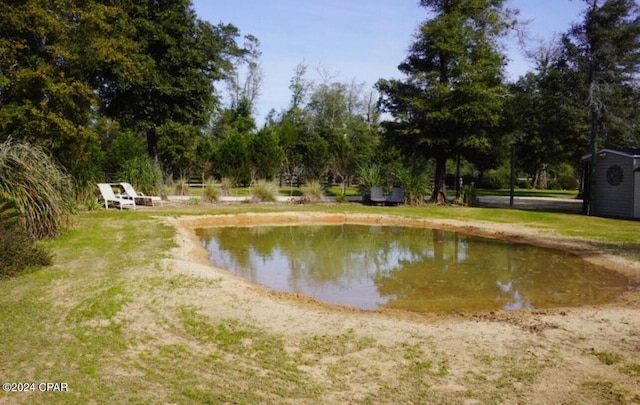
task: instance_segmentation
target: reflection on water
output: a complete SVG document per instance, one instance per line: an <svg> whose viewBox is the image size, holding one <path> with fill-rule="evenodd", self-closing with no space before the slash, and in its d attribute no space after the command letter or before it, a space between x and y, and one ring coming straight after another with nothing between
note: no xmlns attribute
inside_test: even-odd
<svg viewBox="0 0 640 405"><path fill-rule="evenodd" d="M215 266L226 269L249 280L275 290L301 293L329 303L351 306L362 309L391 308L421 312L484 311L503 308L510 310L606 303L631 287L626 278L590 266L579 258L551 250L433 229L351 225L324 225L320 226L294 226L222 227L201 229L197 231Z"/></svg>

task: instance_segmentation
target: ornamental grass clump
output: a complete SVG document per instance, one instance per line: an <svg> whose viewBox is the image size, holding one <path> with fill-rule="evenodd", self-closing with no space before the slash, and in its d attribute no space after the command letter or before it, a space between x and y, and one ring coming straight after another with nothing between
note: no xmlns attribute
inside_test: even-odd
<svg viewBox="0 0 640 405"><path fill-rule="evenodd" d="M234 183L232 179L228 177L223 177L220 182L222 195L225 196L229 196L233 193L232 192L234 186Z"/></svg>
<svg viewBox="0 0 640 405"><path fill-rule="evenodd" d="M323 200L323 187L320 181L313 180L308 182L304 188L303 188L305 200L309 202L319 202Z"/></svg>
<svg viewBox="0 0 640 405"><path fill-rule="evenodd" d="M187 178L183 177L182 177L175 181L174 190L174 194L178 196L190 196L191 193L189 183Z"/></svg>
<svg viewBox="0 0 640 405"><path fill-rule="evenodd" d="M375 187L382 186L385 178L383 169L379 165L373 164L372 165L359 167L357 175L359 177L360 183L361 192L364 194L368 193L371 187Z"/></svg>
<svg viewBox="0 0 640 405"><path fill-rule="evenodd" d="M61 232L67 218L73 208L73 191L71 179L55 162L45 150L38 146L9 139L0 144L0 199L11 201L23 219L26 230L33 240L58 236Z"/></svg>
<svg viewBox="0 0 640 405"><path fill-rule="evenodd" d="M252 185L251 190L251 194L253 202L275 202L278 189L277 185L273 182L269 182L264 180L259 180Z"/></svg>
<svg viewBox="0 0 640 405"><path fill-rule="evenodd" d="M221 193L221 189L217 186L213 180L209 179L205 184L202 198L204 202L217 202Z"/></svg>
<svg viewBox="0 0 640 405"><path fill-rule="evenodd" d="M134 189L147 195L158 195L163 187L163 173L158 163L147 157L136 157L123 163L122 169L118 174L119 178L132 184Z"/></svg>
<svg viewBox="0 0 640 405"><path fill-rule="evenodd" d="M424 196L429 193L429 175L425 169L416 165L408 167L397 167L394 171L394 176L398 184L403 188L407 205L420 205L424 204Z"/></svg>
<svg viewBox="0 0 640 405"><path fill-rule="evenodd" d="M42 266L51 264L51 257L48 251L36 245L34 241L27 231L22 217L12 201L6 200L0 202L0 242L0 278L13 275L31 266Z"/></svg>

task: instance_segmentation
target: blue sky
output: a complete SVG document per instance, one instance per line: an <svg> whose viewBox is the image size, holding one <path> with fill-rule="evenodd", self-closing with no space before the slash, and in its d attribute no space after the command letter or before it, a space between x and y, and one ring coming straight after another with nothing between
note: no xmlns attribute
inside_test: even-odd
<svg viewBox="0 0 640 405"><path fill-rule="evenodd" d="M259 121L273 108L278 112L288 106L291 95L288 86L297 65L304 61L309 67L307 78L316 82L320 80L315 70L319 67L335 76L335 80L346 82L364 82L367 89L371 88L379 78L401 78L396 66L405 59L413 34L420 23L428 18L428 10L418 6L418 0L271 0L267 1L251 0L192 0L198 18L217 24L221 22L233 24L240 29L242 35L251 34L259 38L262 55L260 59L264 78L256 108ZM528 27L531 37L548 40L555 34L566 32L572 23L579 22L585 3L581 0L509 0L508 7L520 9L520 19L531 20ZM513 41L507 44L510 61L506 71L513 80L531 69Z"/></svg>

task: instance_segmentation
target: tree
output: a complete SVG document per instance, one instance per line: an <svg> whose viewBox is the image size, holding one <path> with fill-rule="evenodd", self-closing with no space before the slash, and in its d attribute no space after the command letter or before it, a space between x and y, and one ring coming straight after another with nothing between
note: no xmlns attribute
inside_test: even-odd
<svg viewBox="0 0 640 405"><path fill-rule="evenodd" d="M290 110L300 109L305 102L309 90L313 87L313 83L306 80L305 76L309 66L303 61L297 65L294 71L294 77L291 79L289 88L292 92L292 97Z"/></svg>
<svg viewBox="0 0 640 405"><path fill-rule="evenodd" d="M576 168L584 151L584 145L586 129L584 125L585 113L583 106L575 98L575 89L568 73L554 67L547 69L539 69L537 73L530 72L509 86L511 95L510 101L505 109L506 127L514 144L516 161L520 168L531 175L535 188L540 170L547 164L559 164L563 162L571 162Z"/></svg>
<svg viewBox="0 0 640 405"><path fill-rule="evenodd" d="M564 49L562 60L569 70L581 76L584 102L588 106L591 147L597 149L599 143L617 143L610 130L615 122L624 121L624 109L617 108L620 100L633 101L633 89L637 87L638 74L640 70L640 8L634 0L584 0L588 7L584 15L584 20L579 24L574 25L562 38Z"/></svg>
<svg viewBox="0 0 640 405"><path fill-rule="evenodd" d="M394 116L394 121L383 123L387 136L394 139L408 157L429 156L435 157L436 166L432 199L440 202L446 198L445 189L446 161L457 153L471 159L478 154L487 152L500 137L498 131L507 91L502 83L505 60L496 41L510 28L511 12L503 7L504 0L421 0L421 6L430 8L434 15L432 19L425 21L418 30L405 61L399 65L399 70L408 77L404 80L380 80L377 84L383 108Z"/></svg>
<svg viewBox="0 0 640 405"><path fill-rule="evenodd" d="M235 59L235 68L231 73L226 76L227 88L231 106L237 106L243 103L253 106L260 94L260 90L263 82L263 75L259 60L261 53L259 49L259 43L258 39L248 34L245 41L244 48L245 52ZM241 80L241 70L245 77Z"/></svg>
<svg viewBox="0 0 640 405"><path fill-rule="evenodd" d="M256 135L252 137L251 148L251 158L253 169L254 177L258 179L264 179L270 181L278 174L284 160L284 153L278 141L278 138L273 128L265 127L258 131Z"/></svg>
<svg viewBox="0 0 640 405"><path fill-rule="evenodd" d="M253 177L251 155L251 141L250 134L243 134L236 131L231 131L224 140L218 142L214 157L216 163L214 173L221 177L226 177L231 178L236 185L249 185Z"/></svg>
<svg viewBox="0 0 640 405"><path fill-rule="evenodd" d="M202 129L208 124L213 109L219 102L213 83L223 79L233 71L233 59L246 53L237 43L239 32L235 26L220 24L215 26L197 19L189 0L163 0L151 2L128 2L124 5L130 26L134 28L130 38L141 47L134 57L142 66L141 74L133 77L112 72L110 76L102 78L102 112L120 122L124 129L129 129L145 137L149 155L154 158L160 158L167 167L185 164L175 161L175 157L188 151L194 153Z"/></svg>
<svg viewBox="0 0 640 405"><path fill-rule="evenodd" d="M65 0L53 2L37 0L21 1L5 1L0 4L0 15L3 21L0 25L0 139L22 139L46 148L73 174L77 174L96 162L95 152L100 149L97 134L90 127L98 104L97 83L92 80L101 70L110 69L123 71L123 75L129 75L136 66L128 56L136 45L127 39L121 25L113 22L125 17L120 8L95 1L83 1Z"/></svg>
<svg viewBox="0 0 640 405"><path fill-rule="evenodd" d="M575 82L582 90L582 99L589 115L590 150L592 155L591 168L592 177L595 172L595 157L600 144L618 144L612 135L620 136L634 130L632 126L624 128L625 114L634 114L638 107L624 108L625 104L637 102L637 81L640 64L640 8L634 0L583 0L587 6L582 23L573 26L569 32L562 37L564 53L561 62L577 76L583 79Z"/></svg>

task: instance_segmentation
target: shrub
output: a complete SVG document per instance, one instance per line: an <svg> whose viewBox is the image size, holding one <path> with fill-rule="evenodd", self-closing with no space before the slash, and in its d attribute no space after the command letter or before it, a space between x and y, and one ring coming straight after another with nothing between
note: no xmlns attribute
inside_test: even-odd
<svg viewBox="0 0 640 405"><path fill-rule="evenodd" d="M424 196L429 193L429 182L426 170L419 166L412 166L410 167L399 167L395 169L394 174L397 181L404 190L406 204L413 205L420 205L424 203Z"/></svg>
<svg viewBox="0 0 640 405"><path fill-rule="evenodd" d="M339 194L341 195L337 195L335 199L336 203L347 203L348 201L346 195L345 195Z"/></svg>
<svg viewBox="0 0 640 405"><path fill-rule="evenodd" d="M174 194L180 196L189 196L190 194L190 189L189 184L187 179L183 177L182 177L175 181L174 186Z"/></svg>
<svg viewBox="0 0 640 405"><path fill-rule="evenodd" d="M26 229L23 219L14 203L8 200L0 201L0 239L3 243L0 243L0 277L9 276L13 275L21 271L30 266L42 266L51 264L51 256L46 250L36 245Z"/></svg>
<svg viewBox="0 0 640 405"><path fill-rule="evenodd" d="M263 180L260 180L251 187L251 194L253 202L272 202L276 201L276 195L278 191L277 184Z"/></svg>
<svg viewBox="0 0 640 405"><path fill-rule="evenodd" d="M217 202L221 192L220 188L210 179L206 183L204 188L202 197L203 201L208 202Z"/></svg>
<svg viewBox="0 0 640 405"><path fill-rule="evenodd" d="M478 186L481 188L490 189L504 189L510 186L509 172L505 169L493 169L486 172L483 177L481 182Z"/></svg>
<svg viewBox="0 0 640 405"><path fill-rule="evenodd" d="M123 170L125 163L135 159L141 156L147 155L146 147L146 143L143 137L137 136L133 133L128 131L120 131L118 127L117 123L109 123L117 128L112 128L116 133L105 151L105 159L104 170L109 173L117 173Z"/></svg>
<svg viewBox="0 0 640 405"><path fill-rule="evenodd" d="M368 193L371 187L381 186L384 180L384 176L382 168L379 165L373 164L369 166L363 166L359 167L357 175L359 177L361 190L364 193Z"/></svg>
<svg viewBox="0 0 640 405"><path fill-rule="evenodd" d="M476 206L478 205L478 201L475 188L472 184L467 185L463 186L462 191L462 201L465 206Z"/></svg>
<svg viewBox="0 0 640 405"><path fill-rule="evenodd" d="M319 180L314 180L307 183L306 187L304 187L304 192L305 200L311 202L317 202L323 200L323 187Z"/></svg>
<svg viewBox="0 0 640 405"><path fill-rule="evenodd" d="M157 195L161 188L163 183L163 175L159 165L146 156L138 156L123 163L121 171L117 174L119 178L130 183L138 191L148 195Z"/></svg>
<svg viewBox="0 0 640 405"><path fill-rule="evenodd" d="M232 179L228 177L223 177L221 180L221 186L222 194L226 196L230 196L231 195L231 191L233 188L234 184Z"/></svg>
<svg viewBox="0 0 640 405"><path fill-rule="evenodd" d="M103 205L98 199L94 197L94 198L87 200L85 204L88 211L95 211L101 208Z"/></svg>
<svg viewBox="0 0 640 405"><path fill-rule="evenodd" d="M559 181L554 179L555 180L549 180L547 183L547 189L550 190L562 190L563 187Z"/></svg>
<svg viewBox="0 0 640 405"><path fill-rule="evenodd" d="M577 179L573 175L569 174L564 174L559 176L557 180L559 184L561 189L566 190L574 190L578 189L579 184Z"/></svg>
<svg viewBox="0 0 640 405"><path fill-rule="evenodd" d="M10 139L0 144L0 198L12 201L15 207L22 216L27 232L35 240L59 235L67 218L74 206L71 180L66 174L43 149L35 145L14 141Z"/></svg>

